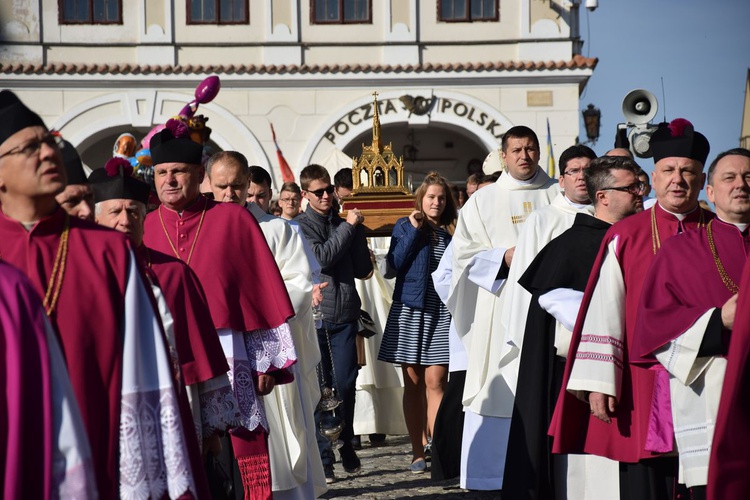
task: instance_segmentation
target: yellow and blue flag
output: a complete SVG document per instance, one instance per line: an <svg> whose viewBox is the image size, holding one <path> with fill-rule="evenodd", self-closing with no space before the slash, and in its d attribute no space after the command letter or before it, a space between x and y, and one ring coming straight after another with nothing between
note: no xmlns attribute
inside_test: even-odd
<svg viewBox="0 0 750 500"><path fill-rule="evenodd" d="M547 117L547 169L547 173L550 178L554 178L556 175L556 168L553 150L552 145L550 127L549 120Z"/></svg>

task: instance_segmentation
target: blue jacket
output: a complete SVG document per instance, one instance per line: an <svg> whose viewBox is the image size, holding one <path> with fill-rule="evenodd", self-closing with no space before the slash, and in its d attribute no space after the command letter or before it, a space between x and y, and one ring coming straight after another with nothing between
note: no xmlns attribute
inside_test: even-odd
<svg viewBox="0 0 750 500"><path fill-rule="evenodd" d="M425 228L418 230L412 225L408 217L398 219L393 229L391 242L387 259L389 267L396 272L396 282L392 299L402 302L406 306L420 309L424 308L427 287L434 287L429 270L430 258L430 247L429 240L431 232Z"/></svg>

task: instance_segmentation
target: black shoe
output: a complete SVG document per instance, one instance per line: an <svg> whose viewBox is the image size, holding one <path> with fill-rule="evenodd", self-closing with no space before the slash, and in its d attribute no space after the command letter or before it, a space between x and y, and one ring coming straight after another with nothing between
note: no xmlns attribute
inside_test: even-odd
<svg viewBox="0 0 750 500"><path fill-rule="evenodd" d="M373 446L377 446L382 445L385 443L386 439L386 435L384 434L379 434L375 433L377 434L370 434L369 437L370 445Z"/></svg>
<svg viewBox="0 0 750 500"><path fill-rule="evenodd" d="M351 443L354 450L360 450L362 449L361 438L358 434L352 438Z"/></svg>
<svg viewBox="0 0 750 500"><path fill-rule="evenodd" d="M335 483L336 479L333 465L324 465L324 473L326 485L327 484Z"/></svg>
<svg viewBox="0 0 750 500"><path fill-rule="evenodd" d="M431 461L431 450L432 442L430 439L427 444L424 447L425 462L426 461Z"/></svg>
<svg viewBox="0 0 750 500"><path fill-rule="evenodd" d="M345 471L350 474L356 473L361 470L361 462L356 453L354 449L349 447L344 446L340 450L342 464Z"/></svg>

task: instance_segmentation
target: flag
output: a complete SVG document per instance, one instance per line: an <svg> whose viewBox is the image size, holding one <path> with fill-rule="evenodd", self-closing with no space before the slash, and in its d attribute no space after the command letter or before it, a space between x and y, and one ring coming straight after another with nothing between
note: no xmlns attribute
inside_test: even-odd
<svg viewBox="0 0 750 500"><path fill-rule="evenodd" d="M277 142L275 131L273 125L269 121L270 125L274 144L276 149L278 162L282 177L283 182L294 182L294 175L289 165L285 159L281 151Z"/></svg>
<svg viewBox="0 0 750 500"><path fill-rule="evenodd" d="M547 173L550 178L554 178L556 176L555 171L555 162L553 150L552 145L550 127L549 120L547 117L547 169Z"/></svg>

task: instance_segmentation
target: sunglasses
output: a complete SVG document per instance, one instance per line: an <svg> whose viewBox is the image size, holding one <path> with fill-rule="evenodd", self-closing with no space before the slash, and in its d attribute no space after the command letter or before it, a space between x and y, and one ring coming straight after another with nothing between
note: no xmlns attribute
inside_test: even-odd
<svg viewBox="0 0 750 500"><path fill-rule="evenodd" d="M317 198L321 198L322 197L324 193L331 194L333 194L334 190L334 185L330 185L325 188L318 189L313 191L309 190L306 192L314 194Z"/></svg>

